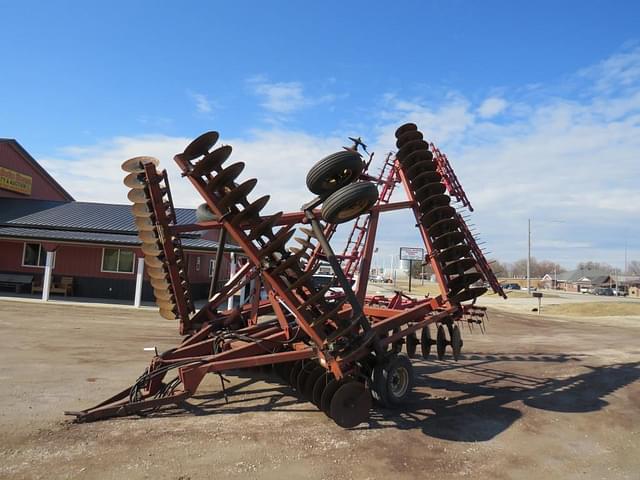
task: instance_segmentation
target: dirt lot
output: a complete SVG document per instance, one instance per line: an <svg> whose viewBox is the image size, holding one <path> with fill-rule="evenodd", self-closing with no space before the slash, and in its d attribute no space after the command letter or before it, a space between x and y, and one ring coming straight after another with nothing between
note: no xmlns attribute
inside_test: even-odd
<svg viewBox="0 0 640 480"><path fill-rule="evenodd" d="M89 407L132 382L146 365L151 355L141 349L146 346L170 347L178 341L174 323L164 321L151 310L138 311L124 307L77 306L0 300L0 466L0 478L202 479L207 478L413 479L425 477L491 479L532 478L640 479L640 322L625 321L616 326L616 317L573 320L491 310L487 335L465 335L465 357L460 362L415 360L417 387L410 403L401 411L373 410L370 424L344 431L311 405L297 401L291 390L267 375L255 383L247 377L232 377L232 391L227 405L219 392L219 380L212 376L204 383L197 397L189 400L185 411L175 410L145 418L128 418L78 425L67 422L61 411Z"/></svg>

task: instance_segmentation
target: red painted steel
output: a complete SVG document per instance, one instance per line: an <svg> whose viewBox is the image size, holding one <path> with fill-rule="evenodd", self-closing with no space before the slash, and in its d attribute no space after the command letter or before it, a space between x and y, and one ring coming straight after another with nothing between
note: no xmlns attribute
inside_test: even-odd
<svg viewBox="0 0 640 480"><path fill-rule="evenodd" d="M372 179L382 187L377 204L362 218L357 220L342 255L342 270L352 278L359 267L361 282L358 286L355 303L345 303L347 295L338 293L331 296L337 303L326 304L323 289L297 289L291 285L303 285L321 258L331 258L330 246L325 242L326 253L320 245L303 239L311 250L307 266L287 284L283 279L288 260L296 257L283 255L272 265L267 264L280 239L289 239L296 224L308 224L309 220L321 216L318 210L286 213L272 219L271 226L277 230L258 242L250 234L271 217L257 217L245 224L235 224L232 218L249 208L250 202L236 191L249 185L231 182L222 190L211 187L222 175L230 175L230 171L216 167L209 173L190 161L205 143L217 140L217 133L211 132L201 137L175 158L177 164L219 220L185 226L175 225L170 198L167 204L165 194L170 194L165 172L156 173L155 165L149 163L144 167L156 224L159 229L169 280L174 289L181 280L173 253L179 232L224 228L235 243L240 246L248 261L206 305L191 317L187 299L176 299L184 333L192 333L178 347L156 356L136 384L92 409L72 413L81 421L150 410L182 400L194 394L206 373L221 373L231 369L284 364L305 360L325 368L341 381L370 381L371 373L366 366L372 357L377 363L384 360L383 348L399 342L434 323L447 325L450 333L455 321L480 322L486 313L480 307L452 304L448 297L448 279L426 228L422 224L415 195L401 163L390 154L386 159L383 169L376 178L364 171L361 179ZM379 216L387 211L410 208L413 212L441 291L440 296L415 299L398 292L391 298L379 296L366 297L366 285L374 249ZM266 300L255 295L246 305L221 311L227 299L252 281L264 285ZM407 202L388 203L396 183L401 183L408 198ZM331 239L338 225L328 224L321 230L313 219L314 233ZM348 349L334 350L336 344L343 339L357 340ZM219 151L204 154L213 167ZM235 195L234 200L243 210L224 202L227 195ZM178 373L176 379L166 382L162 379L171 371ZM475 242L469 243L480 264L484 257L474 249ZM455 188L451 169L445 181ZM361 307L364 318L354 318ZM253 292L260 293L259 285ZM162 181L166 188L159 189Z"/></svg>

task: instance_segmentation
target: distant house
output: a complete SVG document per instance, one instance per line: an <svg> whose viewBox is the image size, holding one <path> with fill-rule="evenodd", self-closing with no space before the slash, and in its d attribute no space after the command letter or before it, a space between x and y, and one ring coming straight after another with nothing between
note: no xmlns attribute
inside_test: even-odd
<svg viewBox="0 0 640 480"><path fill-rule="evenodd" d="M609 286L611 279L609 272L595 269L583 268L557 274L557 283L556 288L562 290L576 292L590 291L597 287Z"/></svg>
<svg viewBox="0 0 640 480"><path fill-rule="evenodd" d="M541 288L545 289L549 289L553 288L553 285L554 281L551 275L549 274L545 274L538 282L538 287Z"/></svg>

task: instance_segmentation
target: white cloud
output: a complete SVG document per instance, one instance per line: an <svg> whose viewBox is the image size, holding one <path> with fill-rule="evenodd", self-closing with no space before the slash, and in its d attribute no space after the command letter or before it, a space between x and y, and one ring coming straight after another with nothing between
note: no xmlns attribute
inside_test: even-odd
<svg viewBox="0 0 640 480"><path fill-rule="evenodd" d="M55 157L44 157L39 160L65 188L78 200L114 203L128 203L126 196L128 189L122 183L125 173L119 168L123 161L131 157L143 155L154 156L160 160L160 166L168 170L175 206L194 208L203 201L189 182L180 176L180 171L172 159L175 154L181 152L192 139L160 135L120 137L93 145L64 147ZM219 144L231 144L234 150L228 163L243 161L246 165L241 179L253 177L258 178L259 182L251 197L254 199L263 194L270 194L272 198L264 212L297 210L306 201L311 200L313 196L306 188L305 180L308 169L322 157L341 149L345 142L337 137L318 137L301 132L272 130L274 131L255 131L250 138L238 139L221 137Z"/></svg>
<svg viewBox="0 0 640 480"><path fill-rule="evenodd" d="M581 76L593 81L593 85L598 92L609 93L614 92L619 88L635 88L640 80L640 48L636 48L625 52L621 52L613 55L595 65L584 69L579 72Z"/></svg>
<svg viewBox="0 0 640 480"><path fill-rule="evenodd" d="M305 95L302 83L296 81L286 82L270 82L267 77L260 75L249 78L247 82L253 93L262 98L261 106L265 109L275 114L288 115L305 108L325 103L332 103L337 97L333 94L329 94L312 97Z"/></svg>
<svg viewBox="0 0 640 480"><path fill-rule="evenodd" d="M481 105L479 106L477 111L479 116L482 118L491 118L503 112L506 108L508 104L504 99L496 97L490 97L483 101Z"/></svg>
<svg viewBox="0 0 640 480"><path fill-rule="evenodd" d="M200 113L204 114L208 114L212 113L213 107L212 103L205 94L194 92L189 91L188 93L191 98L195 103L196 110Z"/></svg>

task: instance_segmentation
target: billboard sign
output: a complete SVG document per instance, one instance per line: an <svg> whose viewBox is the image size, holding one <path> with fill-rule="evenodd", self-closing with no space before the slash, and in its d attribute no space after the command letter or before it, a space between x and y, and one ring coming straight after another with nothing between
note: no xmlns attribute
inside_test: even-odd
<svg viewBox="0 0 640 480"><path fill-rule="evenodd" d="M407 260L424 261L424 248L402 247L400 249L400 260Z"/></svg>

